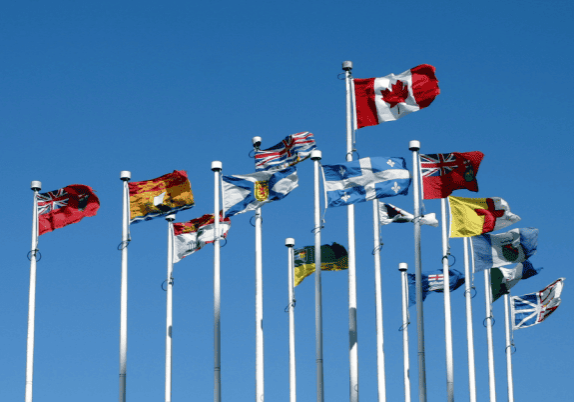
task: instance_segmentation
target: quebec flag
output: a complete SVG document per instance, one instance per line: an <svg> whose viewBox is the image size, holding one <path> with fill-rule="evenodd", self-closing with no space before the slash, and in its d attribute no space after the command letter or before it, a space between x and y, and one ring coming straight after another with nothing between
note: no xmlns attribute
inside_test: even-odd
<svg viewBox="0 0 574 402"><path fill-rule="evenodd" d="M562 291L565 278L560 278L540 291L520 296L513 296L510 301L512 317L512 322L513 330L529 327L540 323L544 320L557 309L561 302L560 295Z"/></svg>
<svg viewBox="0 0 574 402"><path fill-rule="evenodd" d="M407 195L411 180L411 175L406 166L405 160L400 157L374 157L372 158L363 158L356 161L347 162L331 165L323 165L325 180L325 188L328 199L328 207L343 206L371 200L399 195Z"/></svg>

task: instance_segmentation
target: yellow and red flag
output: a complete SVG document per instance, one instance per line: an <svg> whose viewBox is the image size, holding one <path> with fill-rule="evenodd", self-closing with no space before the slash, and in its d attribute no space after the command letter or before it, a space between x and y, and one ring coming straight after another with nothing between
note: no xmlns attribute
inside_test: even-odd
<svg viewBox="0 0 574 402"><path fill-rule="evenodd" d="M499 197L485 198L466 198L449 196L450 216L450 237L471 237L502 229L520 221L520 217L510 212L510 208L507 202Z"/></svg>

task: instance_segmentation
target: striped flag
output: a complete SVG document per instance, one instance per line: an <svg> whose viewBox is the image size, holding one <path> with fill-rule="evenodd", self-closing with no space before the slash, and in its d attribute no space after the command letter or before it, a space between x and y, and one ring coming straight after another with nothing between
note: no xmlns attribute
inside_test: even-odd
<svg viewBox="0 0 574 402"><path fill-rule="evenodd" d="M255 171L278 171L294 165L308 158L316 146L312 133L308 132L300 132L286 137L285 139L278 144L266 150L257 150L255 153Z"/></svg>

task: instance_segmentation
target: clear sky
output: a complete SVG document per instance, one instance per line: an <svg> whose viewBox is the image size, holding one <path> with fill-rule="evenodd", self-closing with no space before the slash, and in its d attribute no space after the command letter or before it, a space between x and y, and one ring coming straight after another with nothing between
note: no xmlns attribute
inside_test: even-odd
<svg viewBox="0 0 574 402"><path fill-rule="evenodd" d="M573 8L572 1L390 2L384 1L194 2L118 1L20 1L0 5L0 160L4 193L0 221L1 278L0 305L0 401L19 401L24 399L30 246L32 214L31 180L41 180L45 192L78 183L94 187L102 204L97 216L39 237L42 260L38 263L34 395L38 401L110 402L118 398L119 297L122 188L119 171L130 170L134 181L151 179L177 169L188 171L197 206L177 215L180 222L213 212L212 160L221 160L224 174L252 173L251 136L262 136L265 149L293 132L313 131L325 165L345 159L345 85L337 78L344 60L354 61L354 77L365 78L397 74L423 63L435 65L442 92L430 107L400 120L358 130L356 147L360 156L401 156L413 167L408 141L421 140L421 153L481 151L486 155L478 172L479 193L459 191L456 196L502 197L523 220L513 227L539 227L539 251L531 260L543 273L516 285L513 295L536 292L560 277L567 277L562 305L545 323L515 332L516 353L513 357L516 401L570 400L574 354L570 272L572 180L572 66ZM164 394L165 294L160 287L166 276L166 221L162 219L133 225L129 253L128 400L142 402L162 400ZM283 200L263 207L265 372L265 395L268 402L289 401L286 237L295 237L297 246L313 245L312 162L299 164L300 187ZM222 364L223 400L234 402L255 400L254 232L249 213L233 217L227 245L222 250ZM173 400L210 401L213 394L213 253L211 245L175 265ZM399 262L406 262L414 272L412 225L394 224L383 228L382 272L388 401L403 401ZM360 399L365 402L377 401L372 223L371 203L356 206L357 232L358 326ZM323 275L325 400L331 402L348 400L348 345L347 272L328 272ZM315 401L314 291L311 277L296 289L296 318L298 394L300 401ZM446 399L443 299L440 294L431 294L425 303L428 401ZM469 399L463 290L452 293L456 400ZM488 384L483 276L474 278L478 293L473 301L478 399L488 400ZM503 304L495 302L494 342L498 401L506 400ZM435 270L441 265L440 228L422 228L423 270ZM346 209L328 209L322 242L347 244ZM410 349L413 399L417 396L416 328L414 307ZM463 270L462 240L450 241L458 270ZM388 201L412 212L412 194ZM439 200L425 201L426 211L440 213Z"/></svg>

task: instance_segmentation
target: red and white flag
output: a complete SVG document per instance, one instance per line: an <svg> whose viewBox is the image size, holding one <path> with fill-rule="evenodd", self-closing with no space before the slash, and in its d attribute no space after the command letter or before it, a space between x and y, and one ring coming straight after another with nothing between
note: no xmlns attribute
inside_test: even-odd
<svg viewBox="0 0 574 402"><path fill-rule="evenodd" d="M213 214L207 214L203 216L186 222L173 224L174 234L174 257L173 262L176 263L185 257L199 250L207 244L215 242L215 223ZM219 229L221 238L225 238L232 223L228 217L220 221Z"/></svg>
<svg viewBox="0 0 574 402"><path fill-rule="evenodd" d="M398 75L391 74L380 78L354 79L357 128L375 125L383 122L396 120L408 114L429 106L440 92L435 74L435 69L432 65L423 64L406 71Z"/></svg>

